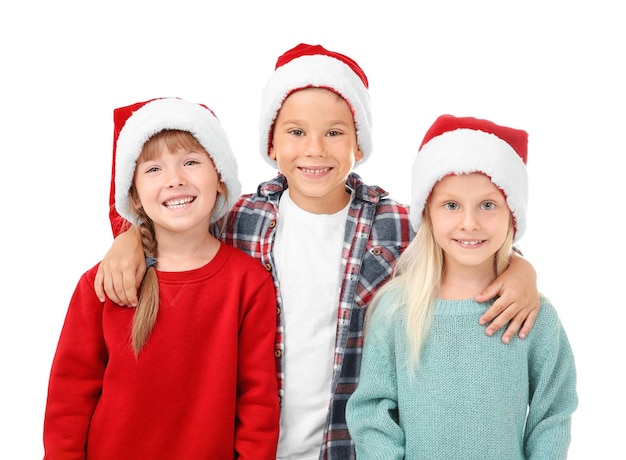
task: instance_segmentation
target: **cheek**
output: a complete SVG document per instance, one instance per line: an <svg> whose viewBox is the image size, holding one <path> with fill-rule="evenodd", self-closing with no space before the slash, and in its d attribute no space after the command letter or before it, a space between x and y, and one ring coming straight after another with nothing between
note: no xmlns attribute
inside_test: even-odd
<svg viewBox="0 0 626 460"><path fill-rule="evenodd" d="M433 212L430 212L430 219L433 231L433 233L437 233L446 232L451 228L456 226L457 222L456 213L448 212L438 209Z"/></svg>
<svg viewBox="0 0 626 460"><path fill-rule="evenodd" d="M437 243L441 245L442 241L448 238L446 237L450 232L453 225L451 225L450 219L443 219L435 217L433 220L431 215L432 228L432 232L433 236Z"/></svg>
<svg viewBox="0 0 626 460"><path fill-rule="evenodd" d="M503 241L506 237L511 227L512 220L511 220L510 216L503 216L496 219L493 219L490 223L490 228L493 234Z"/></svg>
<svg viewBox="0 0 626 460"><path fill-rule="evenodd" d="M159 186L153 182L149 181L136 181L136 192L135 194L137 203L140 205L145 202L150 200L157 196L160 190Z"/></svg>

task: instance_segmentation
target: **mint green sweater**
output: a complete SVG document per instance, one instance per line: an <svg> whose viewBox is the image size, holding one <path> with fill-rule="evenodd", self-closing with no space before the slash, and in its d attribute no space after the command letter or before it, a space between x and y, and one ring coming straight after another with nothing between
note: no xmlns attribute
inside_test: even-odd
<svg viewBox="0 0 626 460"><path fill-rule="evenodd" d="M392 290L382 298L365 339L359 385L348 402L346 412L349 431L355 442L358 459L494 460L533 459L550 460L565 459L570 441L571 416L577 406L576 373L572 350L554 307L544 297L534 327L526 339L514 338L510 344L502 344L499 333L489 338L477 321L491 303L480 304L472 300L458 301L438 300L432 328L421 354L422 364L411 379L406 365L409 348L406 333L406 307L389 313L396 299Z"/></svg>

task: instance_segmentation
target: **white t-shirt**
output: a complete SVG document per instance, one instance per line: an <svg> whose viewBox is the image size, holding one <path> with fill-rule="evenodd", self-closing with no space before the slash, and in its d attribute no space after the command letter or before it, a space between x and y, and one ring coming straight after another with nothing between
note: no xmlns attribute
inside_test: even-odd
<svg viewBox="0 0 626 460"><path fill-rule="evenodd" d="M337 322L338 299L342 269L342 248L349 204L336 214L312 214L301 209L291 200L287 189L282 195L279 205L279 217L274 249L274 256L283 303L285 352L284 359L284 393L281 409L281 422L277 458L281 460L296 459L301 460L318 459L330 400Z"/></svg>

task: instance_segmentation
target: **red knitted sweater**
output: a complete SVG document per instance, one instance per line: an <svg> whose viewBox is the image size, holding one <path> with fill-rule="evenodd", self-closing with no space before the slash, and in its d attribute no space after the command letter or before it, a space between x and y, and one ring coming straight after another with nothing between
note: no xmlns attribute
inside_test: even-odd
<svg viewBox="0 0 626 460"><path fill-rule="evenodd" d="M118 306L108 300L103 304L97 299L93 288L97 266L82 275L71 300L52 366L44 425L45 459L133 460L142 459L275 459L279 422L279 408L275 360L273 352L276 327L276 299L272 278L258 262L237 249L223 244L216 256L205 267L185 272L158 272L160 292L160 307L156 324L145 347L135 360L129 339L134 309Z"/></svg>

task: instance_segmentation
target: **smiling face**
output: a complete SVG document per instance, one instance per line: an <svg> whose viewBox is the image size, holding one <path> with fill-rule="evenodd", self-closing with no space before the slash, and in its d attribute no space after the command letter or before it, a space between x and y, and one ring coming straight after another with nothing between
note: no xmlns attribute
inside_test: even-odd
<svg viewBox="0 0 626 460"><path fill-rule="evenodd" d="M506 240L508 232L512 231L512 216L503 194L487 176L481 173L446 176L435 185L428 200L427 208L432 224L434 238L444 252L446 269L453 267L481 267L487 270L494 270L494 256Z"/></svg>
<svg viewBox="0 0 626 460"><path fill-rule="evenodd" d="M219 193L224 193L224 187L209 155L194 139L189 140L190 135L183 133L182 137L168 143L162 138L151 139L149 147L139 156L134 175L133 203L137 206L141 206L153 222L157 233L161 231L179 232L200 229L206 233L209 227L211 215Z"/></svg>
<svg viewBox="0 0 626 460"><path fill-rule="evenodd" d="M345 189L346 179L357 161L364 157L358 147L355 124L352 113L345 100L332 91L319 88L307 88L291 94L284 102L274 123L272 143L270 149L270 158L276 160L279 170L287 179L291 198L299 207L311 213L328 214L337 212L346 206L349 201L349 196Z"/></svg>

